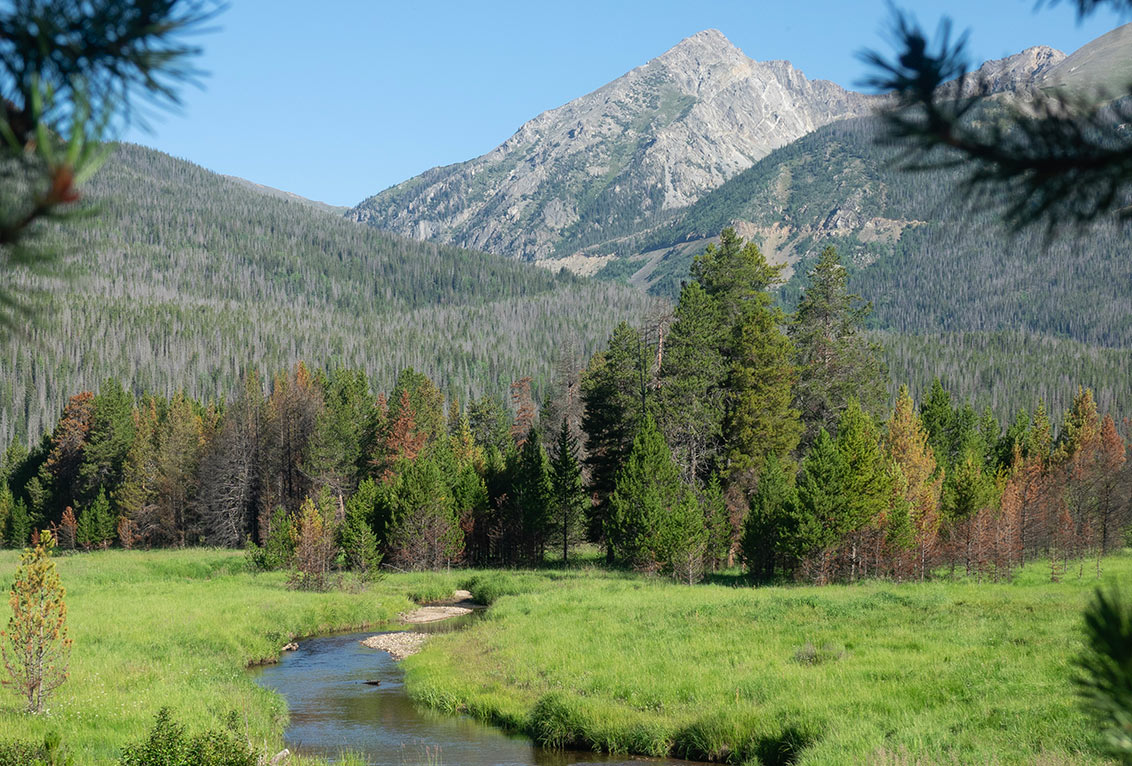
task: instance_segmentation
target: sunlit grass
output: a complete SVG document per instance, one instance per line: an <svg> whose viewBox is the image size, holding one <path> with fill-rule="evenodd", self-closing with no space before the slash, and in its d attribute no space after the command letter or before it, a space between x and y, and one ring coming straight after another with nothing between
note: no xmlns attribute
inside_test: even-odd
<svg viewBox="0 0 1132 766"><path fill-rule="evenodd" d="M124 744L144 738L161 706L170 706L177 721L191 731L221 727L229 711L236 711L242 734L263 751L279 751L286 714L283 698L256 685L246 669L249 664L272 659L289 639L345 629L359 629L387 622L411 605L404 593L431 577L392 578L365 589L318 594L287 589L284 573L249 574L240 552L206 550L168 551L109 551L62 557L57 564L68 595L70 634L74 641L70 678L49 701L49 716L31 717L21 713L16 694L0 692L0 740L14 738L41 740L47 730L57 730L79 764L113 762ZM0 580L6 592L16 565L17 553L3 550L0 554ZM0 610L4 625L8 614L6 600Z"/></svg>
<svg viewBox="0 0 1132 766"><path fill-rule="evenodd" d="M472 588L495 598L487 618L464 632L437 637L422 653L406 661L408 690L418 701L444 710L461 711L527 732L549 744L759 763L841 764L886 761L892 763L1103 763L1095 736L1073 693L1071 659L1080 646L1080 615L1097 581L1087 565L1083 578L1050 585L1046 565L1038 563L1020 572L1011 584L872 582L854 586L737 588L709 585L693 587L597 572L484 574ZM1106 559L1104 580L1130 580L1132 556Z"/></svg>

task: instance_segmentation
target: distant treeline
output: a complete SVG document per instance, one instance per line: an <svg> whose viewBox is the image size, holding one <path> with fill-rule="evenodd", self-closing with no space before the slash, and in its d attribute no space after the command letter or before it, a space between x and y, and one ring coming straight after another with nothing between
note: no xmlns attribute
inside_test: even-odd
<svg viewBox="0 0 1132 766"><path fill-rule="evenodd" d="M729 230L697 260L673 314L639 329L622 322L603 349L586 359L567 348L548 364L555 370L540 412L527 377L501 391L461 403L415 369L403 369L389 393L377 392L361 369L295 367L266 381L253 372L226 401L199 401L186 395L133 397L118 381L72 396L52 431L32 450L13 442L0 469L0 526L9 545L23 545L34 528L54 527L68 547L257 544L256 561L279 566L302 554L311 526L334 530L345 559L355 550L382 553L387 566L416 570L458 564L536 564L553 548L564 557L584 538L604 545L609 563L665 573L687 583L741 560L756 578L799 578L820 582L868 577L921 578L952 570L997 580L1030 557L1047 557L1056 579L1074 562L1121 547L1132 516L1132 478L1125 443L1113 417L1099 415L1091 390L1077 389L1058 429L1041 401L1001 425L991 410L956 401L937 380L917 407L905 388L890 410L882 352L862 329L869 310L847 290L845 271L832 247L821 254L795 313L786 316L772 298L781 271Z"/></svg>

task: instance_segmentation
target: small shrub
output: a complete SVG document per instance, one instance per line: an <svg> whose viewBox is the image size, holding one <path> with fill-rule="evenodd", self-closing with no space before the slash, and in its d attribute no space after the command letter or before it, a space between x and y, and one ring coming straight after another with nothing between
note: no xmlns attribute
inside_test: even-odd
<svg viewBox="0 0 1132 766"><path fill-rule="evenodd" d="M25 766L45 762L46 754L44 747L29 741L12 740L10 741L0 742L0 766Z"/></svg>
<svg viewBox="0 0 1132 766"><path fill-rule="evenodd" d="M252 571L273 571L290 567L294 554L294 522L284 508L278 507L269 517L261 516L261 520L266 520L266 528L262 530L263 545L258 547L249 536L246 547L246 557L248 568Z"/></svg>
<svg viewBox="0 0 1132 766"><path fill-rule="evenodd" d="M819 665L824 663L843 659L847 653L844 647L838 644L826 643L820 647L808 642L796 650L793 659L800 664L809 665Z"/></svg>
<svg viewBox="0 0 1132 766"><path fill-rule="evenodd" d="M187 735L183 727L173 720L171 712L168 708L162 708L157 714L154 727L144 741L124 748L118 766L257 766L258 758L246 742L242 741L234 731L234 716L230 717L229 730L225 731L210 730L197 735Z"/></svg>

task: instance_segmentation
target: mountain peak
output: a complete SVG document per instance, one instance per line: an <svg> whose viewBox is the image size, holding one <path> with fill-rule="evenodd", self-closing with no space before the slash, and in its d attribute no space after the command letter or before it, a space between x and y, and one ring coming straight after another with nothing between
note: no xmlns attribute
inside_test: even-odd
<svg viewBox="0 0 1132 766"><path fill-rule="evenodd" d="M750 63L750 59L722 33L715 29L706 29L684 39L649 63L659 63L673 70L685 73L715 64L723 63L730 65Z"/></svg>

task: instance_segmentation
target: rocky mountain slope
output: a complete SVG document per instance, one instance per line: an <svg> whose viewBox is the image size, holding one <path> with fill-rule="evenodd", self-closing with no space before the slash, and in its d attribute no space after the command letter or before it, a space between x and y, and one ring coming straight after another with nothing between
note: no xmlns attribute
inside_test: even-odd
<svg viewBox="0 0 1132 766"><path fill-rule="evenodd" d="M522 126L516 134L488 154L464 163L436 168L365 200L349 214L357 220L411 237L449 243L532 260L571 255L582 248L644 228L690 204L774 150L834 120L869 112L874 99L823 80L810 80L785 61L758 62L747 57L718 31L708 30L689 37L659 57L587 95L542 114Z"/></svg>

